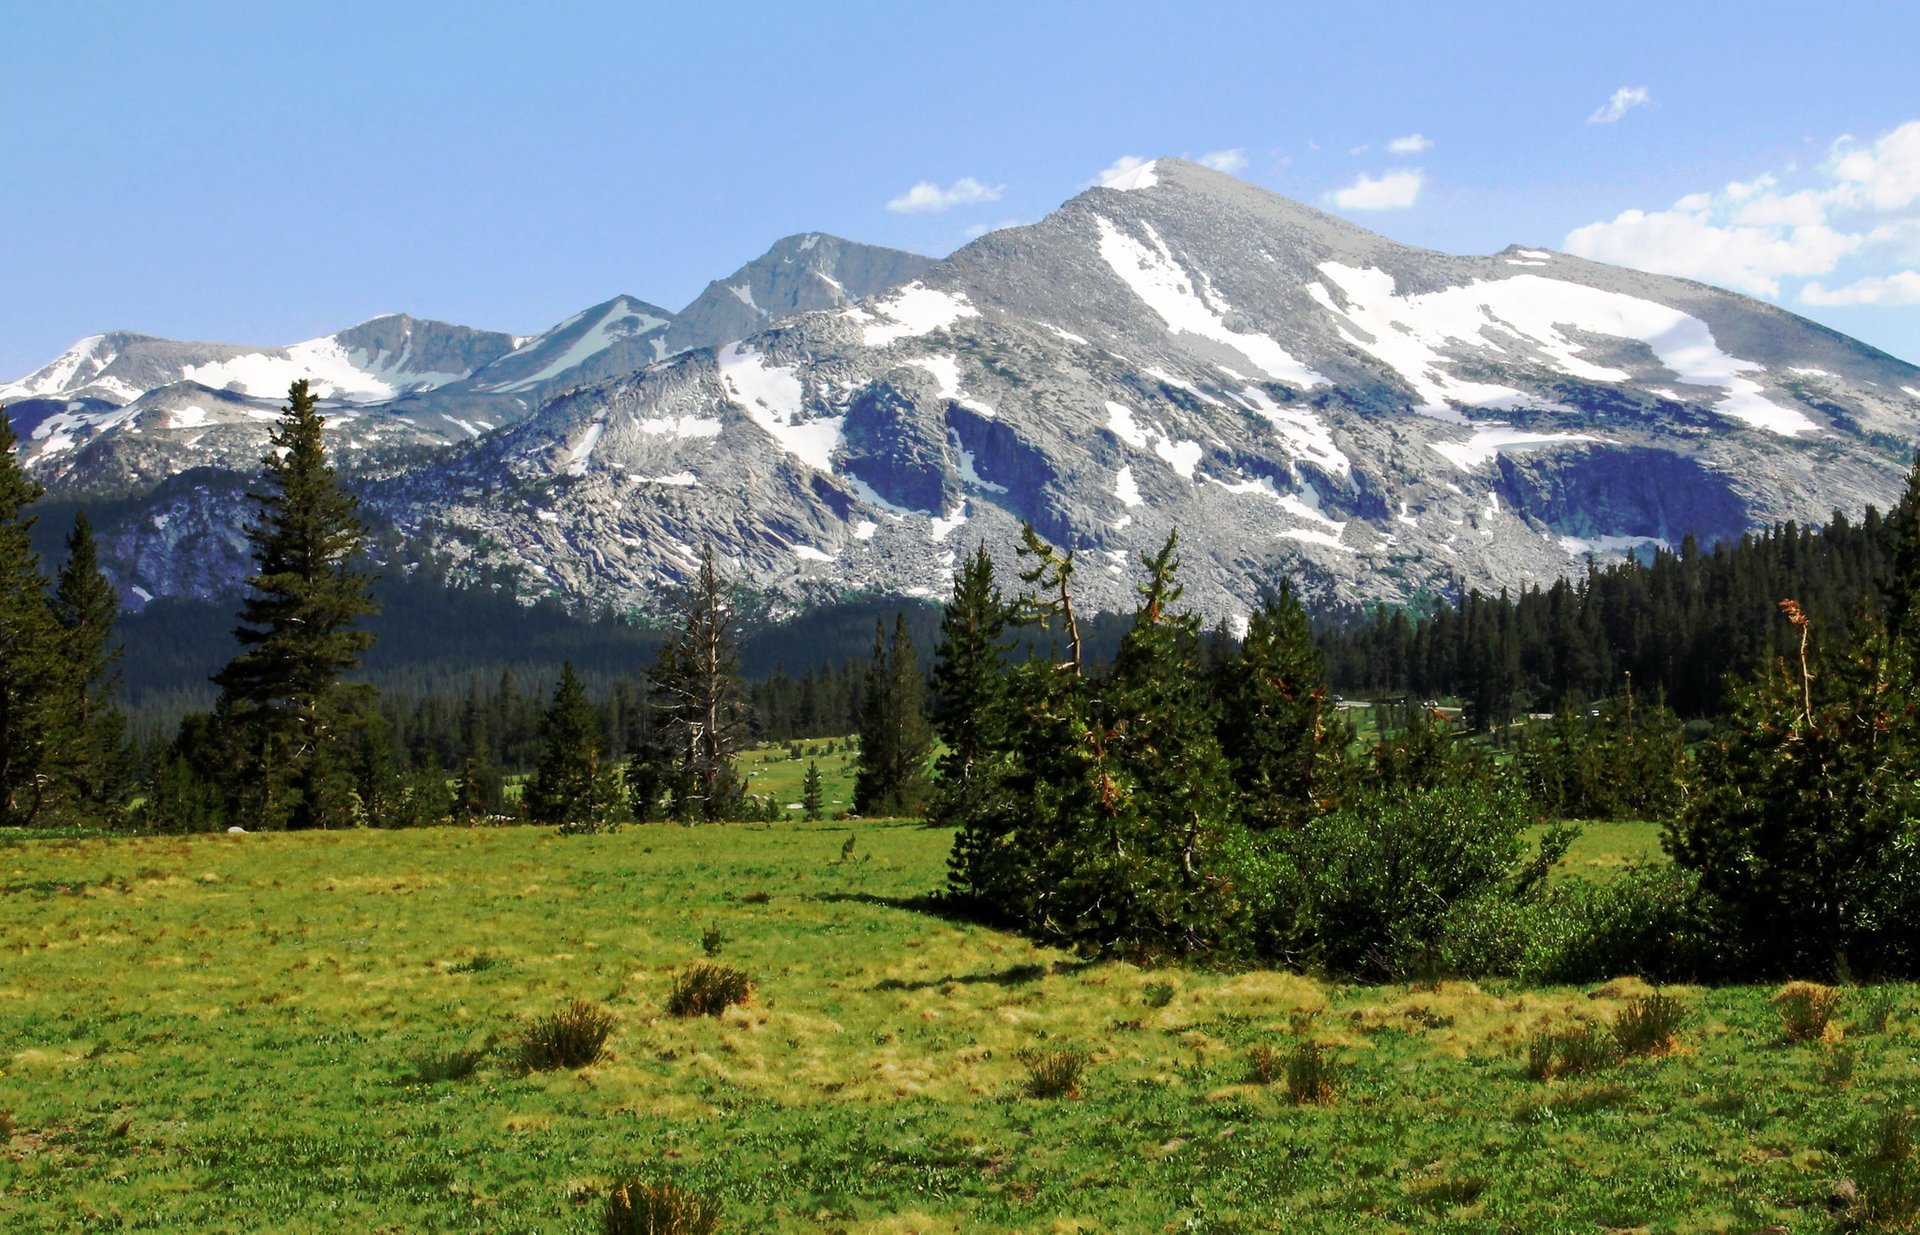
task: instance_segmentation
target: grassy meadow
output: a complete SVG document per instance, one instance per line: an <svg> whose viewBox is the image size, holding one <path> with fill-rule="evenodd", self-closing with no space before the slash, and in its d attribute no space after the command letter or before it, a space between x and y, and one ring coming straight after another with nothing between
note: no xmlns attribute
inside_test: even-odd
<svg viewBox="0 0 1920 1235"><path fill-rule="evenodd" d="M0 1227L10 1231L597 1231L608 1188L630 1174L677 1180L720 1199L728 1229L763 1231L1829 1230L1836 1182L1852 1177L1881 1111L1920 1092L1920 1017L1912 986L1847 990L1824 1041L1785 1044L1770 988L1671 988L1688 1010L1677 1044L1580 1075L1530 1080L1526 1045L1541 1028L1608 1023L1642 987L1630 979L1592 988L1524 989L1501 985L1348 986L1280 972L1218 973L1089 962L934 913L921 897L941 883L950 836L913 823L648 826L571 839L536 829L0 841ZM614 1024L601 1059L581 1068L522 1072L517 1031L577 999L605 1005ZM673 1018L664 1011L672 976L704 956L707 932L721 959L752 975L753 999L717 1017ZM1605 870L1653 829L1614 824L1569 856L1567 871ZM1029 1068L1056 1050L1086 1054L1076 1096L1032 1097ZM1285 1072L1304 1041L1324 1049L1326 1101L1295 1104Z"/></svg>

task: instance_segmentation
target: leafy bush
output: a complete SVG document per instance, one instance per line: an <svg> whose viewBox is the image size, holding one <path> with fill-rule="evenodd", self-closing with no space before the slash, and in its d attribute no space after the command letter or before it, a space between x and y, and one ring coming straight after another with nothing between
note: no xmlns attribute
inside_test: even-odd
<svg viewBox="0 0 1920 1235"><path fill-rule="evenodd" d="M1143 989L1143 1001L1148 1007L1157 1009L1166 1007L1170 1004L1176 992L1174 986L1168 983L1150 983Z"/></svg>
<svg viewBox="0 0 1920 1235"><path fill-rule="evenodd" d="M689 1188L670 1181L651 1182L633 1179L621 1183L610 1193L602 1224L603 1235L710 1235L720 1229L721 1206L717 1201Z"/></svg>
<svg viewBox="0 0 1920 1235"><path fill-rule="evenodd" d="M1335 1063L1318 1042L1309 1040L1300 1043L1288 1057L1286 1063L1286 1087L1289 1101L1296 1105L1312 1105L1332 1103L1336 1090Z"/></svg>
<svg viewBox="0 0 1920 1235"><path fill-rule="evenodd" d="M1608 1036L1596 1026L1584 1023L1566 1029L1537 1031L1529 1040L1527 1046L1526 1073L1533 1080L1549 1080L1561 1077L1582 1075L1599 1070L1614 1062L1613 1048Z"/></svg>
<svg viewBox="0 0 1920 1235"><path fill-rule="evenodd" d="M1806 982L1794 982L1786 985L1776 994L1774 1001L1781 1019L1783 1035L1788 1042L1801 1043L1819 1040L1824 1037L1842 994L1839 988Z"/></svg>
<svg viewBox="0 0 1920 1235"><path fill-rule="evenodd" d="M1080 1095L1080 1083L1088 1063L1087 1053L1077 1048L1056 1049L1024 1052L1020 1058L1027 1070L1025 1090L1030 1097L1045 1099L1059 1097L1074 1098Z"/></svg>
<svg viewBox="0 0 1920 1235"><path fill-rule="evenodd" d="M609 1011L584 1001L576 1001L568 1007L535 1021L523 1032L520 1052L521 1062L529 1071L546 1071L564 1067L571 1068L583 1067L597 1060L614 1024L614 1018Z"/></svg>
<svg viewBox="0 0 1920 1235"><path fill-rule="evenodd" d="M1524 863L1529 822L1518 796L1487 783L1446 787L1412 795L1382 794L1308 821L1284 835L1289 862L1279 869L1292 886L1281 888L1273 903L1278 950L1341 974L1388 979L1405 976L1421 958L1437 954L1447 930L1450 906L1487 903L1496 894L1531 896L1544 872Z"/></svg>
<svg viewBox="0 0 1920 1235"><path fill-rule="evenodd" d="M716 923L710 923L703 931L700 938L700 944L704 954L710 958L719 955L728 941L726 936L720 929Z"/></svg>
<svg viewBox="0 0 1920 1235"><path fill-rule="evenodd" d="M732 1005L744 1003L752 996L753 983L745 973L729 965L701 962L688 966L672 979L666 1006L669 1014L676 1017L716 1016Z"/></svg>
<svg viewBox="0 0 1920 1235"><path fill-rule="evenodd" d="M1623 1057L1652 1053L1666 1049L1673 1043L1686 1017L1686 1008L1679 1000L1656 992L1632 999L1613 1021L1611 1028L1615 1043Z"/></svg>

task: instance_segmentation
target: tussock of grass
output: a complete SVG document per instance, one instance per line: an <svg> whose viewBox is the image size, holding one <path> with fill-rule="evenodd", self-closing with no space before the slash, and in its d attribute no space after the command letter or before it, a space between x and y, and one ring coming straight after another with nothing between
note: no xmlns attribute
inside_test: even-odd
<svg viewBox="0 0 1920 1235"><path fill-rule="evenodd" d="M1613 1020L1611 1028L1614 1041L1621 1055L1630 1056L1663 1053L1672 1047L1687 1016L1686 1006L1673 997L1654 992L1631 998L1624 1009Z"/></svg>
<svg viewBox="0 0 1920 1235"><path fill-rule="evenodd" d="M1840 988L1807 982L1792 982L1781 988L1773 999L1779 1014L1783 1036L1789 1043L1803 1043L1821 1040L1827 1036L1842 995Z"/></svg>
<svg viewBox="0 0 1920 1235"><path fill-rule="evenodd" d="M729 965L701 962L689 966L673 977L666 1004L667 1013L676 1017L718 1016L728 1008L746 1002L752 995L753 983L744 972Z"/></svg>
<svg viewBox="0 0 1920 1235"><path fill-rule="evenodd" d="M521 1063L530 1071L546 1071L558 1068L580 1068L597 1061L614 1024L614 1016L605 1009L584 1001L576 1001L564 1009L536 1020L523 1031L520 1050Z"/></svg>
<svg viewBox="0 0 1920 1235"><path fill-rule="evenodd" d="M709 1235L720 1230L721 1206L716 1200L685 1186L669 1181L649 1181L634 1179L618 1184L610 1193L601 1226L603 1235Z"/></svg>
<svg viewBox="0 0 1920 1235"><path fill-rule="evenodd" d="M1287 1057L1285 1075L1288 1100L1295 1105L1324 1105L1333 1102L1337 1089L1334 1062L1320 1043L1309 1040L1299 1044Z"/></svg>
<svg viewBox="0 0 1920 1235"><path fill-rule="evenodd" d="M1025 1090L1028 1096L1039 1099L1076 1098L1081 1095L1081 1081L1088 1064L1088 1058L1084 1050L1069 1048L1034 1050L1023 1053L1022 1059L1027 1071Z"/></svg>
<svg viewBox="0 0 1920 1235"><path fill-rule="evenodd" d="M1525 1072L1530 1079L1541 1081L1584 1075L1602 1069L1614 1061L1611 1037L1592 1024L1581 1023L1566 1028L1538 1030L1527 1042Z"/></svg>
<svg viewBox="0 0 1920 1235"><path fill-rule="evenodd" d="M472 1048L458 1048L429 1052L414 1056L407 1080L408 1084L425 1085L464 1079L472 1075L493 1047L490 1042L483 1046Z"/></svg>

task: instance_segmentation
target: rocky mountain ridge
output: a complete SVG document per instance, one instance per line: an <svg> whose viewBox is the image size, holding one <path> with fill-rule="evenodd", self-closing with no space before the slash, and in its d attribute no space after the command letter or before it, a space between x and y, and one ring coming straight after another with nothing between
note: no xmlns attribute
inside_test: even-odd
<svg viewBox="0 0 1920 1235"><path fill-rule="evenodd" d="M870 293L804 269L804 238L774 246L775 268L717 283L676 319L626 298L587 311L466 376L393 402L543 400L470 440L410 457L399 440L361 482L369 514L468 571L519 571L523 591L640 612L656 608L708 539L751 586L787 609L859 592L943 596L953 561L978 541L1009 552L1023 520L1076 553L1080 589L1090 608L1128 606L1139 554L1180 529L1189 601L1211 616L1237 618L1283 574L1323 601L1402 601L1466 586L1516 586L1581 569L1588 555L1732 536L1783 517L1811 520L1894 500L1920 426L1920 369L1772 306L1719 289L1524 247L1465 258L1416 249L1205 168L1165 158L1075 198L1037 224L990 233L937 264L872 256ZM197 589L239 542L221 523L228 482L196 473L164 484L108 544L126 585L150 593ZM595 380L560 390L544 372L588 338ZM201 573L191 582L168 564L187 557Z"/></svg>

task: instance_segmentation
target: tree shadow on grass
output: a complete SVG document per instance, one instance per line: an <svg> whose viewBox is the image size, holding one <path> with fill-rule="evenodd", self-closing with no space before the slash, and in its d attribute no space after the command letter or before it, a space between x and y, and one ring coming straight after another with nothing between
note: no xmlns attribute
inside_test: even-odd
<svg viewBox="0 0 1920 1235"><path fill-rule="evenodd" d="M1003 987L1023 986L1050 976L1070 976L1095 965L1097 961L1059 961L1051 964L1031 963L1013 965L1002 970L964 975L946 975L938 978L910 981L894 978L882 979L870 988L875 991L921 991L941 988L950 985L995 985Z"/></svg>

